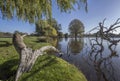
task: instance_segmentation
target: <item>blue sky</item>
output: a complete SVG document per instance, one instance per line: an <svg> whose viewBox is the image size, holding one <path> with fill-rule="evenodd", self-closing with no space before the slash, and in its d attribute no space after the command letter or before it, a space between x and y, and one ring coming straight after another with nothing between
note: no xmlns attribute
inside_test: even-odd
<svg viewBox="0 0 120 81"><path fill-rule="evenodd" d="M118 18L120 18L120 0L88 0L88 10L87 14L82 6L80 10L75 9L77 10L70 12L72 13L61 13L55 5L53 5L53 16L58 22L59 23L62 25L62 32L66 33L67 31L68 33L68 26L70 22L74 19L78 19L84 23L85 28L85 32L86 32L93 28L94 27L98 26L98 23L104 19L105 18L107 18L106 23L105 25L108 26L114 22ZM32 33L35 31L35 26L34 24L30 24L19 20L19 21L15 19L9 20L3 20L1 17L0 20L0 31L7 32L14 32L16 30L23 32ZM120 33L120 30L118 30L117 33Z"/></svg>

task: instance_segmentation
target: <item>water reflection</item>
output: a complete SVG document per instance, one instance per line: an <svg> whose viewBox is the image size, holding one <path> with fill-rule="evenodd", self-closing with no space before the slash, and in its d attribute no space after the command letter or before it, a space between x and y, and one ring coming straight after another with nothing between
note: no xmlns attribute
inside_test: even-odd
<svg viewBox="0 0 120 81"><path fill-rule="evenodd" d="M68 37L67 38L66 36L65 41L68 41Z"/></svg>
<svg viewBox="0 0 120 81"><path fill-rule="evenodd" d="M79 69L83 72L88 80L89 81L120 81L120 77L119 79L120 73L119 75L120 71L120 65L119 60L120 62L119 53L120 52L119 49L120 43L114 44L116 43L110 43L112 42L99 38L87 38L74 40L74 39L69 38L67 41L63 40L60 42L59 43L61 47L61 52L62 50L65 54L61 57L65 60L72 64L73 64Z"/></svg>
<svg viewBox="0 0 120 81"><path fill-rule="evenodd" d="M98 39L100 40L96 39L90 39L89 42L90 40L90 45L91 47L89 53L88 51L88 56L90 57L88 57L93 64L94 69L96 74L97 81L118 81L115 77L114 69L115 71L113 64L112 65L113 61L112 58L114 58L118 57L118 55L115 48L116 48L117 45L109 42L110 41L107 41L107 45L106 47L109 52L108 53L105 57L104 53L105 49L104 47L104 43L103 45L104 41L103 39Z"/></svg>
<svg viewBox="0 0 120 81"><path fill-rule="evenodd" d="M73 39L73 38L69 40L67 48L67 54L72 54L70 53L75 54L79 54L83 47L84 43L83 39L81 38L77 39Z"/></svg>

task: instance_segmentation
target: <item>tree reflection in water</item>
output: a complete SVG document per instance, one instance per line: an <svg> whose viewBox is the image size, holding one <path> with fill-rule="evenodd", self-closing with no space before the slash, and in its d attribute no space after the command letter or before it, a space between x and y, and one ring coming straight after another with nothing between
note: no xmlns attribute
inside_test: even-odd
<svg viewBox="0 0 120 81"><path fill-rule="evenodd" d="M68 56L70 54L79 54L83 48L84 44L83 38L75 39L74 40L73 38L69 40L67 48L67 52Z"/></svg>
<svg viewBox="0 0 120 81"><path fill-rule="evenodd" d="M118 57L116 50L115 51L116 45L114 45L114 44L109 42L108 40L107 43L108 41L108 46L107 47L110 51L110 53L106 55L104 55L104 49L105 51L103 44L104 46L103 42L104 43L102 38L99 38L95 39L89 39L91 47L88 55L89 56L89 60L92 62L96 73L97 79L97 81L119 81L115 79L114 72L114 67L113 69L114 66L112 64L112 58L117 57Z"/></svg>

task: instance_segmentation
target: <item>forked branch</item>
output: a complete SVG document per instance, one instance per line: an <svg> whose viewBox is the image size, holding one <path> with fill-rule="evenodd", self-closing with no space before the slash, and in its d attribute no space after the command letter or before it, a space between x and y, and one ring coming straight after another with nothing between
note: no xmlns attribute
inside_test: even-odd
<svg viewBox="0 0 120 81"><path fill-rule="evenodd" d="M20 57L20 61L17 71L15 79L15 81L18 81L19 77L23 74L22 73L30 71L32 68L32 67L34 64L36 60L39 56L44 54L44 51L48 50L52 50L59 53L61 56L62 52L61 54L60 51L54 47L52 46L45 46L39 49L34 51L30 48L27 48L27 47L24 42L23 39L23 37L26 35L21 36L20 34L16 33L15 33L13 37L13 41L14 47L15 47L17 52L19 53Z"/></svg>

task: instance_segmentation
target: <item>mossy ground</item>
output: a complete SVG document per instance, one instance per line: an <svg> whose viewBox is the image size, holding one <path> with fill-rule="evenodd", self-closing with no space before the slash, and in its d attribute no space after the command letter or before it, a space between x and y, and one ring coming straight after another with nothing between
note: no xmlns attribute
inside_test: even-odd
<svg viewBox="0 0 120 81"><path fill-rule="evenodd" d="M68 63L60 58L57 57L52 54L45 54L47 55L40 56L37 60L31 71L27 73L25 73L20 77L19 81L86 81L86 80L83 74L74 66ZM10 38L0 38L0 80L5 81L13 81L13 79L15 75L17 68L19 56L15 49L14 48L12 44L12 39ZM25 44L26 42L27 46L33 48L34 50L46 45L51 45L47 43L41 43L37 42L37 37L26 37L25 40Z"/></svg>

